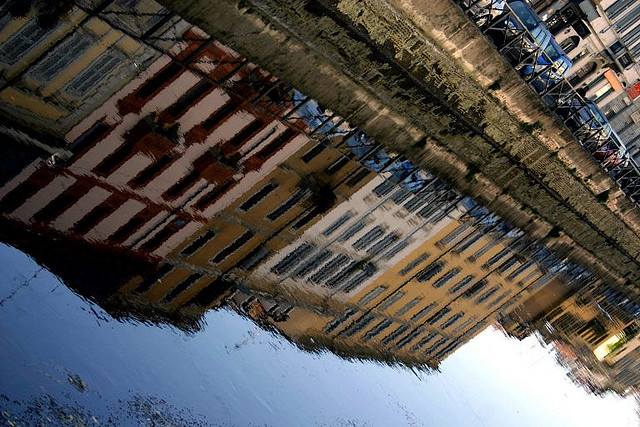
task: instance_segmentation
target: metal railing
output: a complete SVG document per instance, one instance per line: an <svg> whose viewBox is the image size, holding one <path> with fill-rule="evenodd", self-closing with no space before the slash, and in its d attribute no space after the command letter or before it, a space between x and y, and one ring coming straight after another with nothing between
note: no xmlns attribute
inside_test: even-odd
<svg viewBox="0 0 640 427"><path fill-rule="evenodd" d="M455 0L464 12L493 43L498 50L551 110L559 117L576 139L602 167L636 206L640 206L640 169L623 144L615 135L608 122L598 117L590 107L590 103L580 95L567 79L552 77L554 62L508 3L503 0ZM532 70L529 74L522 70Z"/></svg>

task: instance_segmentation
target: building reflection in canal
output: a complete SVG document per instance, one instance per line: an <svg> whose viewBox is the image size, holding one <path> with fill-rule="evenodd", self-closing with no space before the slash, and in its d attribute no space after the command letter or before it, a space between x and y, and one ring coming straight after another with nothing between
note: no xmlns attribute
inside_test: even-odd
<svg viewBox="0 0 640 427"><path fill-rule="evenodd" d="M152 1L83 2L70 3L52 16L35 7L17 14L6 1L1 8L0 53L3 160L0 193L3 240L27 253L61 277L72 289L96 301L114 316L170 323L188 331L198 330L200 317L208 310L228 305L309 350L329 349L341 355L432 368L490 325L500 321L507 332L520 338L537 326L546 340L555 340L575 379L596 391L612 389L622 394L638 385L637 339L639 306L583 269L531 240L524 233L397 154L385 149L338 115Z"/></svg>

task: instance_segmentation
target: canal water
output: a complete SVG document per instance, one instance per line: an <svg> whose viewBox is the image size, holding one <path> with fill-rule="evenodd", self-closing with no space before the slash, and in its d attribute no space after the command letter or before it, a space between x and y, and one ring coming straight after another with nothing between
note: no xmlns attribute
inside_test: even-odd
<svg viewBox="0 0 640 427"><path fill-rule="evenodd" d="M364 133L354 123L152 0L76 1L56 2L0 2L0 392L0 415L3 425L72 426L563 426L638 425L638 387L640 380L640 303L620 288L593 275L588 269L559 254L414 162Z"/></svg>
<svg viewBox="0 0 640 427"><path fill-rule="evenodd" d="M634 400L613 395L598 398L572 383L549 350L532 337L518 342L491 328L480 334L443 363L439 372L424 372L367 361L346 360L328 352L311 354L229 310L211 311L205 317L206 325L199 333L187 334L172 327L147 325L137 322L115 320L95 304L69 290L59 279L21 252L7 246L1 246L1 312L0 393L3 422L18 425L109 425L336 426L558 426L637 425Z"/></svg>

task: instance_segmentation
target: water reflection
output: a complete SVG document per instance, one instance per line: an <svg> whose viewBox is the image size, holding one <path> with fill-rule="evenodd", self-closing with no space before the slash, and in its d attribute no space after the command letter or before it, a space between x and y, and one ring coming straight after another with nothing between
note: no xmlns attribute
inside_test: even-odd
<svg viewBox="0 0 640 427"><path fill-rule="evenodd" d="M570 367L574 379L599 392L611 389L621 394L638 385L637 303L570 262L527 237L524 233L399 155L380 146L348 121L154 2L79 2L69 3L43 22L43 11L36 6L20 13L10 1L1 6L3 29L0 33L2 148L0 203L2 240L32 256L80 294L94 300L113 317L172 324L188 332L199 331L203 315L212 308L229 307L309 351L328 349L342 356L433 369L465 343L497 321L512 335L523 337L536 326L546 341L556 341L563 360L581 361Z"/></svg>
<svg viewBox="0 0 640 427"><path fill-rule="evenodd" d="M592 284L573 290L551 286L544 287L537 294L503 320L502 325L509 335L522 339L533 332L537 332L546 343L554 345L557 360L566 367L570 378L590 392L600 394L611 390L623 395L637 386L640 380L640 367L639 326L637 320L640 313L640 304L631 300L621 292L599 283Z"/></svg>

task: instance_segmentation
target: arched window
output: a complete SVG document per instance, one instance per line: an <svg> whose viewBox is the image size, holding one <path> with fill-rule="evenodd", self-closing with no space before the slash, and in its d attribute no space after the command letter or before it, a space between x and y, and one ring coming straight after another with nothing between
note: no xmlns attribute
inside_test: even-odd
<svg viewBox="0 0 640 427"><path fill-rule="evenodd" d="M569 37L564 40L560 43L560 46L566 54L567 54L573 50L577 47L580 41L580 37L574 35L574 36Z"/></svg>

